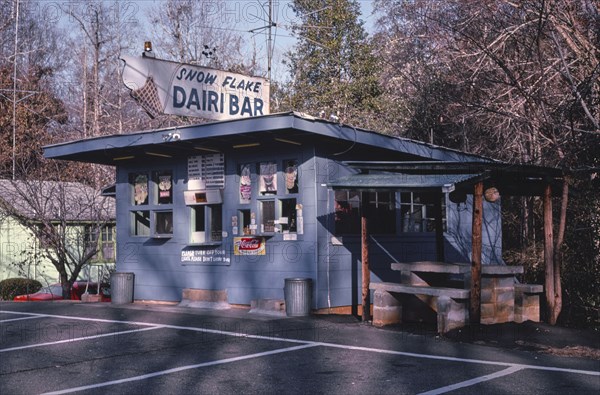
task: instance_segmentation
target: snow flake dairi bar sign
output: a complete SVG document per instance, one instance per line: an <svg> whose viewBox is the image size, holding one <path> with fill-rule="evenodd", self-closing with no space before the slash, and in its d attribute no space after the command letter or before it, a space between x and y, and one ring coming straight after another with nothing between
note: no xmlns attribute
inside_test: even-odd
<svg viewBox="0 0 600 395"><path fill-rule="evenodd" d="M269 114L269 83L265 78L247 76L240 74L183 63L179 63L147 57L121 56L124 62L123 83L131 90L131 94L152 117L163 114L198 117L209 119L220 120L249 117Z"/></svg>

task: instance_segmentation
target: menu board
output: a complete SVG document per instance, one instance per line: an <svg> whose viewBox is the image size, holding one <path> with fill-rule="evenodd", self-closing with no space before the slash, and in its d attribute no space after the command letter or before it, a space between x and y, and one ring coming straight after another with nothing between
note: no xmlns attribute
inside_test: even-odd
<svg viewBox="0 0 600 395"><path fill-rule="evenodd" d="M220 189L224 189L225 185L225 167L224 154L220 153L215 154L201 155L188 157L188 190Z"/></svg>

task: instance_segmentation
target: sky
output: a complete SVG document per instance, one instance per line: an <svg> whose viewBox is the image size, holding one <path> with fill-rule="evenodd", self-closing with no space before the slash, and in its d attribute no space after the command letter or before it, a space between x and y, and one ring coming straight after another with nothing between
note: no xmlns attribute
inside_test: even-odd
<svg viewBox="0 0 600 395"><path fill-rule="evenodd" d="M266 54L268 26L268 0L196 0L200 6L207 7L214 16L223 20L223 28L232 29L241 34L248 48L255 48L265 63L264 67L265 71L267 67L267 58ZM285 53L292 49L295 41L292 36L290 27L297 19L290 6L290 0L272 0L273 6L273 21L278 25L271 30L274 50L272 66L274 80L282 81L286 79L287 69L282 63ZM18 0L22 7L29 7L41 17L63 26L67 31L75 26L69 15L69 10L76 10L80 13L86 4L85 0ZM145 29L147 33L139 37L139 54L143 51L144 42L150 39L151 26L147 22L149 12L165 0L121 0L115 5L114 0L103 0L120 16L121 20L139 23ZM362 13L360 17L365 23L365 29L372 34L375 21L372 6L373 0L358 0ZM160 58L160 48L155 47L154 52Z"/></svg>
<svg viewBox="0 0 600 395"><path fill-rule="evenodd" d="M230 22L234 21L235 30L240 32L249 45L254 44L261 54L266 66L267 29L263 27L268 26L268 0L225 0L224 4L211 0L199 0L199 3L204 3L218 17ZM281 81L285 79L286 70L282 63L285 53L293 47L295 41L291 34L290 25L297 20L291 8L289 0L273 0L273 20L278 26L271 31L274 47L274 52L272 64L273 79ZM161 2L161 0L136 0L132 1L124 1L123 12L144 18L146 13L155 5ZM370 34L372 32L375 18L372 14L372 0L359 0L362 14L360 18L365 22L365 27ZM214 4L221 4L215 9ZM156 48L157 53L161 50ZM227 26L232 26L228 22Z"/></svg>

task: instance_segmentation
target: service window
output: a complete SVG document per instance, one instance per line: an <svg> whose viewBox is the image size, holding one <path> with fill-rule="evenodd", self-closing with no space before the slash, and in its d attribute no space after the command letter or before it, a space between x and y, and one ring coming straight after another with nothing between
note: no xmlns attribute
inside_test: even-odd
<svg viewBox="0 0 600 395"><path fill-rule="evenodd" d="M208 216L209 214L211 237L211 241L215 242L218 241L222 241L223 232L222 217L222 205L218 204L216 205L211 205L207 206Z"/></svg>
<svg viewBox="0 0 600 395"><path fill-rule="evenodd" d="M251 227L250 225L252 225L251 220L251 210L247 209L242 209L238 211L239 225L239 235L248 235L252 234Z"/></svg>
<svg viewBox="0 0 600 395"><path fill-rule="evenodd" d="M159 237L162 236L172 236L173 232L173 213L170 209L166 211L155 211L154 214L155 215L154 222L155 226L154 231L154 235Z"/></svg>
<svg viewBox="0 0 600 395"><path fill-rule="evenodd" d="M285 185L285 194L293 194L298 193L299 188L298 165L298 160L286 160L283 164L283 173Z"/></svg>
<svg viewBox="0 0 600 395"><path fill-rule="evenodd" d="M297 220L296 199L280 199L280 211L281 215L279 221L283 233L297 233Z"/></svg>
<svg viewBox="0 0 600 395"><path fill-rule="evenodd" d="M131 236L150 236L150 211L131 211Z"/></svg>
<svg viewBox="0 0 600 395"><path fill-rule="evenodd" d="M199 205L191 207L191 243L194 244L216 242L222 241L222 234L223 230L222 221L222 204L216 204L214 205Z"/></svg>
<svg viewBox="0 0 600 395"><path fill-rule="evenodd" d="M157 171L130 173L129 178L131 194L130 229L130 234L134 236L157 237L171 237L173 234L173 212L172 208L173 198L173 174L172 170L157 170Z"/></svg>
<svg viewBox="0 0 600 395"><path fill-rule="evenodd" d="M264 200L260 201L261 229L261 233L271 233L275 232L275 200Z"/></svg>

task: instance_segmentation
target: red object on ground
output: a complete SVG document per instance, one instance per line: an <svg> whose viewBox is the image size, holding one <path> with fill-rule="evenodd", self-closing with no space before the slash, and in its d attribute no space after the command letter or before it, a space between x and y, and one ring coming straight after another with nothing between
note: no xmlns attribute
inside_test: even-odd
<svg viewBox="0 0 600 395"><path fill-rule="evenodd" d="M49 286L44 287L37 292L29 294L15 296L13 300L22 302L29 301L42 301L63 300L62 292L62 288L60 284L53 284ZM70 300L81 300L81 296L85 293L87 284L88 292L96 292L97 288L97 283L90 282L89 284L85 281L78 281L73 284ZM109 292L105 292L108 287L103 284L101 286L101 301L109 301L111 300Z"/></svg>

